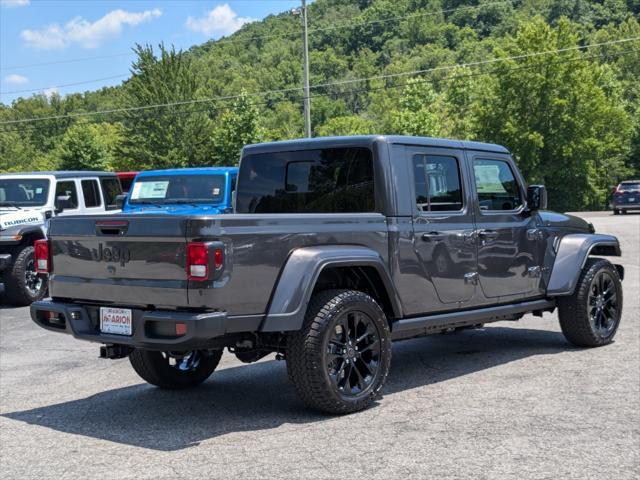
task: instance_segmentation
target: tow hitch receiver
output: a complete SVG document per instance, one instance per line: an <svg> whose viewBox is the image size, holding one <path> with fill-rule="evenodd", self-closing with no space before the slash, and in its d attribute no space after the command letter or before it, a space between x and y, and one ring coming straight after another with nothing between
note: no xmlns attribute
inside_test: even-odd
<svg viewBox="0 0 640 480"><path fill-rule="evenodd" d="M111 359L118 359L125 358L132 352L132 348L126 345L112 344L100 346L100 358Z"/></svg>

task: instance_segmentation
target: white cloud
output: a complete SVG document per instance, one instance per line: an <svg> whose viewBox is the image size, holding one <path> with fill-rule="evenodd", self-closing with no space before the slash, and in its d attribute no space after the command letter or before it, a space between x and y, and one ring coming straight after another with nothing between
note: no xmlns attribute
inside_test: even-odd
<svg viewBox="0 0 640 480"><path fill-rule="evenodd" d="M208 11L203 17L195 18L190 16L187 18L186 25L189 29L203 34L210 37L217 35L228 35L234 32L240 28L245 24L257 20L249 17L239 17L228 4L217 5L213 10Z"/></svg>
<svg viewBox="0 0 640 480"><path fill-rule="evenodd" d="M49 99L55 95L59 95L59 90L55 87L50 87L52 88L45 89L43 92L45 96Z"/></svg>
<svg viewBox="0 0 640 480"><path fill-rule="evenodd" d="M16 74L10 74L4 77L4 79L7 84L15 85L19 85L24 84L29 82L28 78L24 76Z"/></svg>
<svg viewBox="0 0 640 480"><path fill-rule="evenodd" d="M84 48L96 48L107 40L118 36L121 32L124 25L134 26L161 16L163 12L159 9L148 10L140 13L130 12L119 9L111 11L95 22L91 22L81 17L76 17L70 20L62 27L57 24L52 24L41 30L35 30L27 29L22 31L20 35L27 47L46 50L65 48L74 42Z"/></svg>
<svg viewBox="0 0 640 480"><path fill-rule="evenodd" d="M31 0L0 0L0 5L8 8L15 7L25 6L29 5L30 1Z"/></svg>

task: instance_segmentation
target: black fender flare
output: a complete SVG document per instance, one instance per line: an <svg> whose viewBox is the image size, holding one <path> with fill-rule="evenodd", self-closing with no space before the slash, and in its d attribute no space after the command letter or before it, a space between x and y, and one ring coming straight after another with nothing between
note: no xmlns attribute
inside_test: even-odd
<svg viewBox="0 0 640 480"><path fill-rule="evenodd" d="M384 285L396 318L400 318L402 314L399 297L392 282L391 277L382 259L378 253L368 248L359 246L344 246L330 245L328 246L305 247L294 250L291 254L282 270L272 296L261 330L267 332L299 330L302 326L307 307L317 280L322 271L329 267L368 266L375 268L380 276Z"/></svg>
<svg viewBox="0 0 640 480"><path fill-rule="evenodd" d="M17 246L23 244L25 237L30 237L36 239L42 239L47 238L43 229L43 224L34 224L30 225L23 225L11 227L2 231L2 245Z"/></svg>
<svg viewBox="0 0 640 480"><path fill-rule="evenodd" d="M567 234L560 239L547 288L547 296L563 296L573 294L581 271L590 255L603 256L621 256L621 251L618 239L614 236L603 234ZM615 265L622 279L624 272L623 266Z"/></svg>

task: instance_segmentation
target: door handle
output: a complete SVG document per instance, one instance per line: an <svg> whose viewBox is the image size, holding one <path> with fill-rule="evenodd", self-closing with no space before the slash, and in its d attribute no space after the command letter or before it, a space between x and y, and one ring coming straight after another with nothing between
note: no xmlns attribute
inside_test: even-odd
<svg viewBox="0 0 640 480"><path fill-rule="evenodd" d="M422 240L425 241L430 242L428 241L438 240L442 238L442 233L435 231L431 231L433 232L428 232L423 234L422 236Z"/></svg>
<svg viewBox="0 0 640 480"><path fill-rule="evenodd" d="M478 232L478 236L484 240L489 240L487 241L495 240L498 236L498 232L493 230L489 230L483 229Z"/></svg>

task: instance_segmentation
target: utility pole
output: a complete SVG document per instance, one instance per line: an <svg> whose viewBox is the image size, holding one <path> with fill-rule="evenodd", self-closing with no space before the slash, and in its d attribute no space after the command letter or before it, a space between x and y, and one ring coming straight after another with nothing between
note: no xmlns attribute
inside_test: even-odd
<svg viewBox="0 0 640 480"><path fill-rule="evenodd" d="M312 136L311 131L310 103L309 80L309 69L308 46L307 17L307 11L306 0L301 0L302 6L301 16L303 29L303 61L304 101L304 109L305 131L305 135L309 138Z"/></svg>

